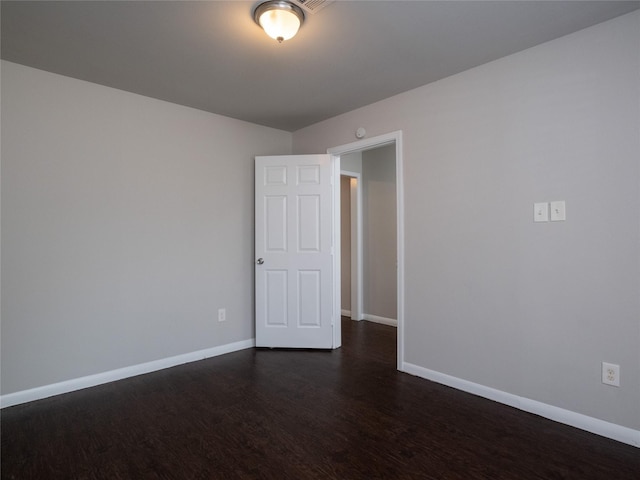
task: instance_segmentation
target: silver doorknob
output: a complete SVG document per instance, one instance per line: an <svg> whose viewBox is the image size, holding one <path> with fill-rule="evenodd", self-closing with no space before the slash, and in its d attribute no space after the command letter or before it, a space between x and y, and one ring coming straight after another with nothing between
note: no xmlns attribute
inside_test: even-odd
<svg viewBox="0 0 640 480"><path fill-rule="evenodd" d="M264 263L264 259L262 258L257 258L259 259L255 262L259 265L265 264Z"/></svg>

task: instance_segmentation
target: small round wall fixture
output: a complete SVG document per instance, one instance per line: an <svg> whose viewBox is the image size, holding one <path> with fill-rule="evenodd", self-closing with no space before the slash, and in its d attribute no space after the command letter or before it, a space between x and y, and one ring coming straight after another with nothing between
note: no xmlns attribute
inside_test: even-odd
<svg viewBox="0 0 640 480"><path fill-rule="evenodd" d="M259 4L254 11L254 21L263 28L267 35L276 40L280 43L295 36L304 21L304 13L302 9L296 5L286 0L271 0Z"/></svg>
<svg viewBox="0 0 640 480"><path fill-rule="evenodd" d="M365 137L366 133L366 131L364 127L359 127L356 131L355 136L357 137L355 138L361 139Z"/></svg>

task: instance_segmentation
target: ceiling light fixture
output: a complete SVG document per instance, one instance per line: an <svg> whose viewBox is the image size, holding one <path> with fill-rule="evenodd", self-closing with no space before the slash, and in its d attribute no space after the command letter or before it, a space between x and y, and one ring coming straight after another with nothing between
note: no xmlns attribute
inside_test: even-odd
<svg viewBox="0 0 640 480"><path fill-rule="evenodd" d="M304 20L304 14L301 8L285 0L270 0L258 5L254 12L254 21L263 28L268 35L276 40L280 43L295 36L297 32Z"/></svg>

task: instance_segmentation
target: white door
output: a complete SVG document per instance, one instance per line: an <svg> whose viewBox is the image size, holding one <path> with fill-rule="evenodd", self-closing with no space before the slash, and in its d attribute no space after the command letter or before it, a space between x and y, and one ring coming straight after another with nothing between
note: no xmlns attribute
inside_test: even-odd
<svg viewBox="0 0 640 480"><path fill-rule="evenodd" d="M298 156L256 156L255 171L255 233L256 347L314 348L333 348L333 268L332 231L333 197L331 155L302 155Z"/></svg>

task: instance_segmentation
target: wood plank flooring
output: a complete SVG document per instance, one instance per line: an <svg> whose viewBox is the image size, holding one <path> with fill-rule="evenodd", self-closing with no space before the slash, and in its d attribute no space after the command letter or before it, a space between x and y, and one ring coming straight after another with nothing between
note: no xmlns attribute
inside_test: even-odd
<svg viewBox="0 0 640 480"><path fill-rule="evenodd" d="M3 410L1 414L2 479L465 479L544 479L617 480L640 479L640 450L421 379L395 371L395 328L343 319L343 348L335 351L291 351L250 349Z"/></svg>

